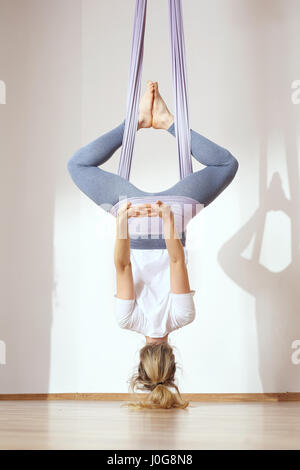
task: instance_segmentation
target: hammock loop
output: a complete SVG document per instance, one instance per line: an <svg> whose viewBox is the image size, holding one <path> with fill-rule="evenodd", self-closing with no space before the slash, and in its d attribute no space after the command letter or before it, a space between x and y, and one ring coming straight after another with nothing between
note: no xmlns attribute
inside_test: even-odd
<svg viewBox="0 0 300 470"><path fill-rule="evenodd" d="M193 173L191 155L190 133L188 103L186 62L186 58L182 12L182 0L169 0L169 15L172 73L175 116L174 114L174 121L179 161L180 180L192 173ZM127 98L125 127L118 170L118 174L129 181L132 160L138 123L138 110L141 88L141 76L143 63L144 45L147 5L147 0L136 0L129 72Z"/></svg>

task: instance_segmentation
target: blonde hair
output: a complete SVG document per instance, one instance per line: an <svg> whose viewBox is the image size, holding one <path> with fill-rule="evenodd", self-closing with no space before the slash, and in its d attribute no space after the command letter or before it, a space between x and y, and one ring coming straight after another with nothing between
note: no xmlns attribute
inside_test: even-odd
<svg viewBox="0 0 300 470"><path fill-rule="evenodd" d="M150 408L160 408L164 409L177 408L185 409L190 403L183 399L175 382L176 364L172 346L167 342L146 344L140 351L140 360L137 372L133 374L129 381L130 386L132 393L136 390L143 390L151 392L147 396L145 400L135 401L126 403L125 405L135 409ZM168 388L174 388L176 392L175 394Z"/></svg>

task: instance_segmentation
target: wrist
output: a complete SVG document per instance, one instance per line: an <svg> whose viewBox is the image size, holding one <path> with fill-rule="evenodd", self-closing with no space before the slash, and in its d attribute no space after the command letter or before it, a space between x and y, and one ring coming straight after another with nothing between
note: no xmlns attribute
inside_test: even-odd
<svg viewBox="0 0 300 470"><path fill-rule="evenodd" d="M174 222L174 215L172 211L171 210L163 213L162 214L162 218L163 222L172 222L170 223Z"/></svg>
<svg viewBox="0 0 300 470"><path fill-rule="evenodd" d="M121 213L117 214L116 219L116 221L117 223L123 221L121 222L126 221L128 221L128 217L126 211L125 213Z"/></svg>
<svg viewBox="0 0 300 470"><path fill-rule="evenodd" d="M116 231L117 239L127 239L128 237L128 221L127 214L118 214L116 218L116 226L117 224Z"/></svg>

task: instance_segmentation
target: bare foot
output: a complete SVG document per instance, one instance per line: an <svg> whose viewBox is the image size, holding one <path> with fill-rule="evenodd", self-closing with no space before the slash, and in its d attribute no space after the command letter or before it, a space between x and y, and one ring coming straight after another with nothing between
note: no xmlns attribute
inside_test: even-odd
<svg viewBox="0 0 300 470"><path fill-rule="evenodd" d="M147 83L146 90L140 101L139 108L138 129L143 128L150 128L152 125L152 110L154 95L154 85L152 81L148 80Z"/></svg>
<svg viewBox="0 0 300 470"><path fill-rule="evenodd" d="M158 88L158 82L154 82L154 97L152 113L153 114L152 123L152 127L156 129L163 129L168 130L171 125L174 121L174 118L160 94Z"/></svg>

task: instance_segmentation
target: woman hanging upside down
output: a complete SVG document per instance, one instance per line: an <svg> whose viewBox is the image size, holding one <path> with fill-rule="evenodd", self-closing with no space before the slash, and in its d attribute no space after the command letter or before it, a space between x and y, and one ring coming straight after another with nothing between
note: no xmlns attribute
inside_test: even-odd
<svg viewBox="0 0 300 470"><path fill-rule="evenodd" d="M194 158L207 167L187 176L165 191L150 193L141 190L127 180L118 175L106 171L97 167L108 160L122 144L125 120L118 126L77 151L68 162L68 169L75 183L89 198L116 217L117 226L114 259L116 276L115 313L119 326L144 335L146 342L140 353L140 360L137 372L130 380L132 391L136 389L150 391L146 400L129 404L136 407L161 408L184 408L189 405L181 396L175 381L176 364L172 346L168 342L170 333L192 322L195 318L194 291L190 287L187 269L187 251L185 245L185 232L187 223L198 211L212 202L232 181L238 169L238 162L229 152L191 129L191 152ZM157 82L148 81L146 91L140 101L139 112L138 129L147 128L163 129L175 135L174 118L160 95ZM177 392L173 394L170 388L174 388ZM139 231L142 224L145 230ZM156 220L156 225L150 222Z"/></svg>

